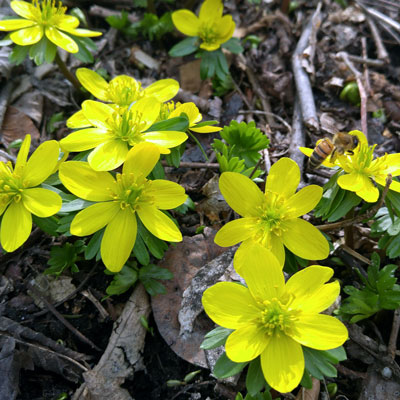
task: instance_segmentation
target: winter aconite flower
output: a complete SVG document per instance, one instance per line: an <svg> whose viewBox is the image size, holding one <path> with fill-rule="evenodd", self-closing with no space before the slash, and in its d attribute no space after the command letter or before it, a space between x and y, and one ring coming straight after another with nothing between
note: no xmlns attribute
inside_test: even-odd
<svg viewBox="0 0 400 400"><path fill-rule="evenodd" d="M168 101L174 97L179 90L179 83L173 79L165 79L159 80L153 83L146 88L142 88L141 83L137 81L132 77L125 75L119 75L108 82L96 72L86 68L79 68L76 73L78 79L82 86L98 99L105 102L109 102L119 107L126 107L145 97L152 97L162 102ZM81 128L90 126L90 122L84 117L83 111L79 111L67 120L67 126L71 128Z"/></svg>
<svg viewBox="0 0 400 400"><path fill-rule="evenodd" d="M116 110L109 105L94 101L88 100L82 103L82 111L86 119L90 122L92 127L75 131L59 142L64 150L75 152L85 151L94 148L87 158L91 167L98 171L107 171L117 168L124 162L130 148L142 142L154 143L162 154L170 154L170 148L180 145L188 138L184 132L176 131L147 131L158 117L160 109L160 102L152 97L146 97L134 103L132 107Z"/></svg>
<svg viewBox="0 0 400 400"><path fill-rule="evenodd" d="M53 140L42 143L34 152L31 157L27 160L31 139L30 135L26 135L19 152L14 169L11 163L0 162L0 217L2 214L0 238L2 247L9 252L13 251L22 245L28 238L32 229L32 214L42 218L48 217L55 214L60 210L62 203L61 197L53 191L39 187L54 170L58 162L59 146L57 142Z"/></svg>
<svg viewBox="0 0 400 400"><path fill-rule="evenodd" d="M262 370L267 383L279 392L290 392L299 384L303 375L305 364L302 346L320 350L334 349L342 345L348 337L347 329L340 321L331 316L319 313L331 305L339 295L340 289L338 282L326 283L334 274L331 268L315 265L306 268L295 274L286 283L279 263L271 252L258 245L250 245L245 257L235 258L234 265L246 282L248 287L232 282L220 282L205 291L202 300L205 311L213 321L223 327L235 330L229 336L225 345L226 355L234 362L248 362L260 356Z"/></svg>
<svg viewBox="0 0 400 400"><path fill-rule="evenodd" d="M55 0L33 0L31 4L24 1L17 0L11 1L10 5L14 12L19 15L23 19L13 19L0 21L0 31L15 31L10 34L10 39L18 45L23 46L32 45L41 41L44 36L57 46L71 53L77 53L79 49L78 45L73 38L73 36L84 37L93 37L101 35L102 33L78 28L79 21L75 16L65 15L67 8L62 6L62 3Z"/></svg>
<svg viewBox="0 0 400 400"><path fill-rule="evenodd" d="M113 272L121 270L128 258L132 250L136 239L137 229L137 216L152 234L163 240L174 242L182 241L182 235L172 220L160 210L171 209L180 206L187 198L182 187L176 183L163 180L149 180L145 178L152 171L159 159L160 153L156 145L149 143L141 143L130 150L123 165L122 174L117 173L115 179L110 173L94 171L87 162L71 161L63 163L60 168L60 178L65 187L76 196L96 203L79 212L74 218L71 224L70 230L73 235L80 236L90 235L106 226L101 244L101 257L106 267Z"/></svg>
<svg viewBox="0 0 400 400"><path fill-rule="evenodd" d="M243 217L229 222L218 231L214 241L219 245L225 247L241 242L245 245L252 242L257 242L271 250L283 266L285 255L284 246L300 257L313 260L324 259L329 256L329 244L321 232L310 223L298 217L309 212L317 205L322 195L322 188L316 185L310 185L295 193L300 180L300 171L298 165L292 160L288 158L282 158L272 166L266 182L264 194L253 181L242 174L231 172L224 172L220 178L219 185L222 195L233 210Z"/></svg>
<svg viewBox="0 0 400 400"><path fill-rule="evenodd" d="M394 177L400 175L400 153L392 154L387 154L375 159L373 153L376 146L369 146L365 135L360 131L350 131L349 134L357 136L360 144L353 152L353 154L338 155L334 164L328 162L322 164L328 167L339 167L343 170L344 174L340 175L337 180L338 185L343 189L354 192L360 197L367 202L376 202L379 197L379 191L373 182L385 187L387 175L390 174ZM388 189L400 192L400 182L393 181ZM312 149L300 148L301 151L309 157L312 153Z"/></svg>
<svg viewBox="0 0 400 400"><path fill-rule="evenodd" d="M184 9L176 11L172 13L172 20L176 28L185 35L195 37L199 37L202 41L200 48L209 51L217 50L221 45L229 40L232 36L235 28L235 24L232 19L231 15L227 15L223 16L223 4L221 0L205 0L201 6L200 10L199 17L189 10Z"/></svg>

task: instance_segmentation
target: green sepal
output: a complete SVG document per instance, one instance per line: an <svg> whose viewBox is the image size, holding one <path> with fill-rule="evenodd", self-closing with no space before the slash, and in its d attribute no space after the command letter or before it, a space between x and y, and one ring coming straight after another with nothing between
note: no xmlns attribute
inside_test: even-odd
<svg viewBox="0 0 400 400"><path fill-rule="evenodd" d="M178 43L171 48L168 53L170 57L182 57L193 53L197 50L198 50L200 43L200 39L197 37L188 37Z"/></svg>
<svg viewBox="0 0 400 400"><path fill-rule="evenodd" d="M213 375L219 379L227 378L231 376L235 375L242 371L249 362L236 363L230 360L227 356L225 352L219 357L216 363L213 370Z"/></svg>

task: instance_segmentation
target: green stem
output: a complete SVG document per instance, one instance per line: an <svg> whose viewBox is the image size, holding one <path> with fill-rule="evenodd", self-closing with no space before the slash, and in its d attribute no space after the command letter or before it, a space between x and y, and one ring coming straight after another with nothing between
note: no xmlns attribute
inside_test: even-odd
<svg viewBox="0 0 400 400"><path fill-rule="evenodd" d="M207 161L209 160L207 155L206 155L205 151L202 146L201 144L195 136L188 130L187 132L189 136L193 139L199 148L206 160Z"/></svg>
<svg viewBox="0 0 400 400"><path fill-rule="evenodd" d="M61 72L65 77L65 78L69 80L79 93L81 90L81 86L82 86L75 76L72 74L60 57L58 51L56 54L55 61L59 68Z"/></svg>

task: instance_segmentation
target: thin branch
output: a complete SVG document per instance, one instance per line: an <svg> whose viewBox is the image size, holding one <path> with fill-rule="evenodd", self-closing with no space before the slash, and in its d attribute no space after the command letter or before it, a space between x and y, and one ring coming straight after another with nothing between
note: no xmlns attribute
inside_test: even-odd
<svg viewBox="0 0 400 400"><path fill-rule="evenodd" d="M12 156L14 155L9 154L6 152L2 150L0 150L0 156L1 156L15 163L16 161L16 157Z"/></svg>
<svg viewBox="0 0 400 400"><path fill-rule="evenodd" d="M210 163L192 162L180 162L179 168L192 168L197 169L201 168L214 169L219 169L219 164L217 163ZM162 165L167 167L171 167L164 159L162 162Z"/></svg>
<svg viewBox="0 0 400 400"><path fill-rule="evenodd" d="M378 59L382 60L386 63L388 63L390 59L389 60L389 55L384 44L379 31L374 21L368 16L367 15L366 19L371 32L372 37L374 41L376 48L377 55Z"/></svg>
<svg viewBox="0 0 400 400"><path fill-rule="evenodd" d="M396 355L396 347L398 335L400 328L400 308L399 308L395 310L393 318L393 322L390 336L388 346L388 352L390 357L394 360Z"/></svg>

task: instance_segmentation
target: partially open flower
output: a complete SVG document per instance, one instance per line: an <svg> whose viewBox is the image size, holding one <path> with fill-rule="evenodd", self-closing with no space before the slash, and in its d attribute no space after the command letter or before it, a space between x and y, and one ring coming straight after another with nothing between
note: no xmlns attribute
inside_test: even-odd
<svg viewBox="0 0 400 400"><path fill-rule="evenodd" d="M184 9L173 12L171 17L176 28L187 36L197 36L201 38L202 42L200 48L209 51L217 50L220 46L231 38L235 28L235 24L232 19L231 15L227 15L223 16L223 4L221 0L205 0L200 8L200 12L198 18L192 11Z"/></svg>

